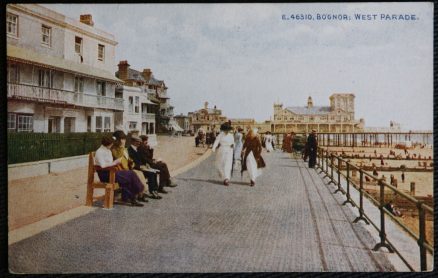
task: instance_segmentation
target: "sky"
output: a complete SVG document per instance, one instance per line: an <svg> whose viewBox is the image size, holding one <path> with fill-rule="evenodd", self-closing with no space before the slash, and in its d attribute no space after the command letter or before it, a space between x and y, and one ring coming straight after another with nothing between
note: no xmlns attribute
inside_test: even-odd
<svg viewBox="0 0 438 278"><path fill-rule="evenodd" d="M127 60L133 69L150 68L156 78L165 81L176 115L201 109L207 100L210 107L216 105L228 118L253 118L257 121L269 120L273 115L273 103L278 102L285 106L306 106L308 96L312 97L315 106L329 106L329 96L334 93L353 93L355 97L355 119L364 118L367 127L388 127L391 120L400 123L403 130L433 130L433 3L314 3L296 4L43 4L47 7L77 20L80 14L91 13L96 28L112 33L117 41L115 65L121 60ZM317 20L317 14L345 14L351 20ZM415 15L415 20L389 20L386 16L382 19L380 14L399 15ZM355 14L368 15L377 15L375 20L355 20ZM291 14L310 14L313 19L290 19ZM283 15L290 20L283 20Z"/></svg>

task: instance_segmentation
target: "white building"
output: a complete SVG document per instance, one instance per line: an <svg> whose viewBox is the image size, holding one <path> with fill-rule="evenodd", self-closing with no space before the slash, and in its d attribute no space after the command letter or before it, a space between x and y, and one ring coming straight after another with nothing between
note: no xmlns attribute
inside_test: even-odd
<svg viewBox="0 0 438 278"><path fill-rule="evenodd" d="M148 99L148 95L144 92L142 87L136 87L124 85L118 85L116 88L116 96L120 97L124 99L124 111L115 112L115 128L118 130L123 130L126 134L130 132L137 132L141 135L148 135L149 139L149 143L152 147L157 144L156 134L156 122L155 118L156 116L154 112L157 108L158 105L153 103Z"/></svg>
<svg viewBox="0 0 438 278"><path fill-rule="evenodd" d="M101 132L114 130L114 112L123 110L123 99L115 98L115 86L122 81L117 79L111 71L115 66L115 47L117 43L113 35L94 28L91 15L81 15L80 22L70 18L37 4L7 4L7 42L8 131L27 132Z"/></svg>

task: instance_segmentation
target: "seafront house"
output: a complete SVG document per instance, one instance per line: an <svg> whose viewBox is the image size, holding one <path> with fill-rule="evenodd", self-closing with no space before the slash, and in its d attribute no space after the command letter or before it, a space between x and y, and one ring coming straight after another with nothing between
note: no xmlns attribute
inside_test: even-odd
<svg viewBox="0 0 438 278"><path fill-rule="evenodd" d="M118 63L118 70L115 74L117 77L124 81L125 86L122 92L131 90L131 92L136 88L138 95L134 96L129 93L122 93L124 99L129 101L129 106L132 100L134 108L135 108L137 104L136 100L141 101L141 99L136 97L144 96L145 103L138 102L141 107L142 118L141 127L142 133L147 133L152 135L159 132L167 133L172 129L182 130L176 123L173 118L173 107L170 103L170 99L167 94L167 88L164 81L155 79L150 69L144 69L140 71L130 68L129 62L125 60ZM134 120L129 120L127 116L124 116L123 122L128 124L128 129L135 128L133 129L141 130L134 126ZM151 113L154 113L155 117L153 120ZM126 99L125 94L128 98L132 96L132 99ZM137 121L138 125L140 126L139 122Z"/></svg>
<svg viewBox="0 0 438 278"><path fill-rule="evenodd" d="M312 98L308 96L307 106L296 106L283 108L283 105L278 103L274 104L274 118L271 127L272 132L308 132L314 129L320 132L358 132L363 131L364 125L364 119L355 120L354 115L355 110L354 105L354 94L337 94L339 93L330 95L330 106L314 106Z"/></svg>
<svg viewBox="0 0 438 278"><path fill-rule="evenodd" d="M159 105L150 101L148 97L147 88L144 86L145 82L140 73L130 69L127 61L121 61L118 65L119 69L116 73L117 76L124 80L124 84L116 86L116 97L123 98L124 100L124 111L115 112L115 125L117 130L122 130L126 133L133 132L143 135L148 135L150 144L154 146L157 142L156 137L156 114L158 113Z"/></svg>
<svg viewBox="0 0 438 278"><path fill-rule="evenodd" d="M79 20L75 20L37 4L8 4L7 9L6 22L7 44L7 85L8 113L7 126L9 132L40 132L53 133L76 132L106 132L114 130L115 113L124 110L123 98L116 98L115 93L116 85L123 82L114 76L113 71L115 64L115 48L117 44L113 35L104 31L95 28L91 15L81 15Z"/></svg>

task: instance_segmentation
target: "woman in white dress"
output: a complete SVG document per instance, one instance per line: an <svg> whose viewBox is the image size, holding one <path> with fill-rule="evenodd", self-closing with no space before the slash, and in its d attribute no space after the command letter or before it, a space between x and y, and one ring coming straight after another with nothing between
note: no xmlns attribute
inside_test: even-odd
<svg viewBox="0 0 438 278"><path fill-rule="evenodd" d="M267 152L269 152L273 150L272 139L273 139L272 136L269 131L267 133L266 131L265 138L265 145Z"/></svg>
<svg viewBox="0 0 438 278"><path fill-rule="evenodd" d="M233 136L229 131L232 129L230 123L223 123L220 128L221 132L216 138L211 151L215 152L219 145L219 149L216 155L216 166L219 172L221 177L224 181L224 185L228 187L231 174L232 165L233 159L233 154L234 140Z"/></svg>
<svg viewBox="0 0 438 278"><path fill-rule="evenodd" d="M240 127L238 127L236 132L234 134L234 163L235 163L234 167L235 169L237 165L241 165L241 155L243 144L242 140L243 136L241 132L244 130Z"/></svg>
<svg viewBox="0 0 438 278"><path fill-rule="evenodd" d="M262 149L261 142L257 134L257 129L249 131L245 139L245 144L244 142L242 153L243 157L242 162L242 173L247 169L250 179L250 185L253 186L255 185L255 179L262 173L260 168L264 168L266 166L264 161L261 155Z"/></svg>

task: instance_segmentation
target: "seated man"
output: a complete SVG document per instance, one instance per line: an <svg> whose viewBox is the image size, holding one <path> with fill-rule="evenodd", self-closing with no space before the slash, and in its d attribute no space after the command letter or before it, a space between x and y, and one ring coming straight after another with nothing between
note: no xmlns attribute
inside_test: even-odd
<svg viewBox="0 0 438 278"><path fill-rule="evenodd" d="M133 160L134 164L133 168L142 172L145 178L149 179L148 180L149 193L152 195L148 196L153 199L159 199L163 198L157 193L160 192L159 187L157 181L157 171L151 168L150 166L143 162L138 151L138 147L139 147L141 143L141 139L136 135L131 136L131 144L128 149L129 158Z"/></svg>
<svg viewBox="0 0 438 278"><path fill-rule="evenodd" d="M169 171L166 163L162 161L153 159L153 150L148 144L148 137L145 135L140 136L142 142L138 149L140 155L143 160L143 162L149 164L152 168L157 169L160 171L160 187L162 191L164 191L163 186L174 187L178 185L171 180Z"/></svg>

